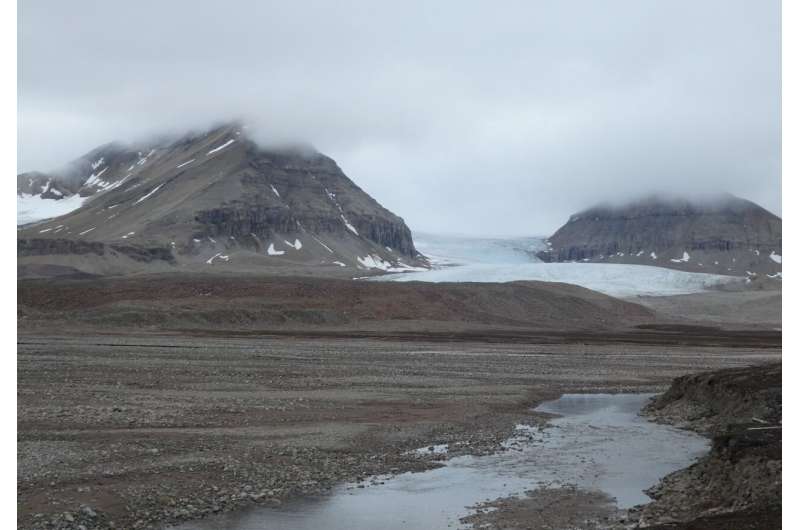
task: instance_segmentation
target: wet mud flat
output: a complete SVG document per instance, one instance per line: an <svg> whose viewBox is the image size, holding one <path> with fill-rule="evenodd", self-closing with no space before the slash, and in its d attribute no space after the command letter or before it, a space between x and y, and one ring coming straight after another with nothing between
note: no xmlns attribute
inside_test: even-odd
<svg viewBox="0 0 800 530"><path fill-rule="evenodd" d="M669 473L687 466L708 451L708 440L696 434L648 421L638 414L652 394L567 394L556 400L543 403L534 411L555 415L546 426L516 425L514 434L503 442L500 452L482 456L459 456L451 459L441 468L387 478L377 477L367 485L349 484L338 487L328 496L297 502L282 508L265 508L208 519L202 523L191 523L180 526L175 530L207 530L218 528L249 530L268 528L279 530L344 529L409 529L430 530L485 525L487 519L497 522L508 517L508 509L514 497L527 495L534 500L548 499L550 504L537 507L540 522L585 523L588 517L608 522L614 512L651 501L643 492ZM447 452L448 446L433 446L416 451L421 455ZM565 496L573 501L571 507L558 500Z"/></svg>
<svg viewBox="0 0 800 530"><path fill-rule="evenodd" d="M565 393L648 393L664 391L674 377L707 369L740 366L780 359L779 348L727 348L665 345L503 344L498 343L280 337L185 337L158 335L20 335L18 343L18 524L19 528L157 528L261 506L288 506L299 499L328 494L342 484L383 475L396 476L440 466L443 454L420 458L413 450L447 444L451 458L494 454L520 423L537 428L546 419L529 408Z"/></svg>

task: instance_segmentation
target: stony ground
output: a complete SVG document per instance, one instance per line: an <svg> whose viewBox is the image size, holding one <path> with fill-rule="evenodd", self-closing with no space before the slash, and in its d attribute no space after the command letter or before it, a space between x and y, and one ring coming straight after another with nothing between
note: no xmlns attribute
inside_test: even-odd
<svg viewBox="0 0 800 530"><path fill-rule="evenodd" d="M484 503L476 507L476 513L463 518L461 522L469 524L474 530L526 529L549 530L556 529L579 528L583 530L607 530L621 515L617 509L613 499L601 492L586 491L572 487L561 487L557 488L541 488L527 492L526 496L502 498Z"/></svg>
<svg viewBox="0 0 800 530"><path fill-rule="evenodd" d="M737 291L721 290L683 295L658 297L642 296L629 299L656 311L666 317L685 319L694 323L703 323L726 326L739 325L748 329L761 328L768 329L781 328L782 306L782 291L773 285L758 284L749 289Z"/></svg>
<svg viewBox="0 0 800 530"><path fill-rule="evenodd" d="M781 351L772 344L733 347L677 345L617 344L515 344L413 340L263 338L256 336L234 338L157 335L50 336L20 334L18 346L18 524L19 528L151 528L257 504L274 505L296 496L322 491L341 481L363 479L372 474L420 469L437 463L406 454L408 450L436 443L461 442L455 452L479 453L493 450L519 420L536 421L527 410L534 404L564 392L662 391L675 376L707 369L779 360Z"/></svg>

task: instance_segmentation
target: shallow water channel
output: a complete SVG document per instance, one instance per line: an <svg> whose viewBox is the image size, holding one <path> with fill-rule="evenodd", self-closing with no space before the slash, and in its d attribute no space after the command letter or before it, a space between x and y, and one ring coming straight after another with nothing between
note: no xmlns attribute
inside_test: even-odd
<svg viewBox="0 0 800 530"><path fill-rule="evenodd" d="M386 479L384 483L358 488L351 484L342 485L326 496L295 501L276 508L261 508L229 513L177 527L182 530L227 528L236 530L375 529L429 529L460 528L459 519L473 512L468 508L480 502L522 493L534 488L574 485L584 489L600 490L615 498L620 509L650 501L643 492L666 474L687 466L708 450L708 441L696 434L649 422L637 414L651 395L642 394L567 394L557 400L544 403L534 410L561 415L544 429L518 425L516 435L504 442L508 450L485 456L460 456L448 460L445 467L417 473L406 473ZM446 451L446 446L436 446L435 451Z"/></svg>

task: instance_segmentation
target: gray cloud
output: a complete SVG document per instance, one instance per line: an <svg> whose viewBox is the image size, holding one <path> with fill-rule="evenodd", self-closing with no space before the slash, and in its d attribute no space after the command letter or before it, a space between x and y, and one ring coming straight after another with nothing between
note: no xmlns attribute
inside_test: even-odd
<svg viewBox="0 0 800 530"><path fill-rule="evenodd" d="M352 179L418 230L484 234L543 234L551 232L572 212L602 200L621 199L656 190L692 194L725 189L780 213L780 118L779 3L775 1L672 1L654 0L462 2L362 2L150 1L126 2L22 0L20 7L20 170L50 169L112 139L131 140L150 134L205 126L215 120L242 116L262 141L307 141L337 160Z"/></svg>

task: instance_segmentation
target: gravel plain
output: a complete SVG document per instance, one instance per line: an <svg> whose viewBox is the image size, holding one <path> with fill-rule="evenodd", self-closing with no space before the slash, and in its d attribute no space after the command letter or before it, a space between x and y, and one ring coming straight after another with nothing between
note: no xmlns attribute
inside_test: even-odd
<svg viewBox="0 0 800 530"><path fill-rule="evenodd" d="M709 346L708 336L700 344L552 344L469 341L382 340L366 338L229 337L146 334L93 335L76 333L53 336L22 333L18 340L18 527L23 528L162 528L170 524L255 505L276 505L303 495L322 493L337 483L439 465L437 456L422 459L408 450L449 442L452 454L479 454L495 450L517 422L545 421L529 411L532 406L566 392L662 392L674 377L707 369L751 365L780 359L779 343Z"/></svg>

